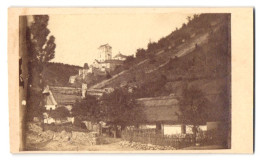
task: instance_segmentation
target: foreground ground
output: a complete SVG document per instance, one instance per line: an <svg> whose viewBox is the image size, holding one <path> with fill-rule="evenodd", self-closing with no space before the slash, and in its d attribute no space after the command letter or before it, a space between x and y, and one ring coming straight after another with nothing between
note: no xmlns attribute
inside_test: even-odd
<svg viewBox="0 0 260 161"><path fill-rule="evenodd" d="M56 132L49 130L43 130L40 125L32 124L28 124L28 131L26 135L26 150L29 151L133 151L156 150L178 150L172 147L159 146L148 144L140 144L142 143L124 141L119 138L113 138L105 136L100 136L92 135L95 133L80 131L69 131L71 132L66 131ZM211 145L209 146L195 146L187 147L180 150L196 150L223 149L223 147L216 145Z"/></svg>

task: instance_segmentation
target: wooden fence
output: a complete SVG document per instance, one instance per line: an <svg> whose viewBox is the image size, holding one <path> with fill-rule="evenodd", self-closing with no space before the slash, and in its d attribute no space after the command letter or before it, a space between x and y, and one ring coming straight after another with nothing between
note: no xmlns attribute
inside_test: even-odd
<svg viewBox="0 0 260 161"><path fill-rule="evenodd" d="M146 130L126 130L122 131L122 139L132 142L139 142L145 144L150 144L164 146L168 146L173 147L177 149L179 149L190 146L194 144L194 139L189 135L164 135L154 129L148 129Z"/></svg>

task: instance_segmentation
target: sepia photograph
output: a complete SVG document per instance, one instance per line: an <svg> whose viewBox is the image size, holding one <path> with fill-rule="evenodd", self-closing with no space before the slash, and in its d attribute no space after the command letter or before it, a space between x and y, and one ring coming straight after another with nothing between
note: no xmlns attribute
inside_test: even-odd
<svg viewBox="0 0 260 161"><path fill-rule="evenodd" d="M216 150L228 150L232 149L233 132L232 127L233 123L232 82L232 64L231 51L233 38L231 24L232 16L231 12L210 12L197 10L186 12L169 12L155 12L124 12L73 14L33 14L19 15L19 66L19 93L18 113L19 121L19 151L30 152L50 151L99 152L166 152Z"/></svg>

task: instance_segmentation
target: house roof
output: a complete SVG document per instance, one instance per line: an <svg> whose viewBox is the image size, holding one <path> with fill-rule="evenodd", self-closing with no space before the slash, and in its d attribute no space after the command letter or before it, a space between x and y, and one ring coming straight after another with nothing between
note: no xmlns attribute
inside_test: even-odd
<svg viewBox="0 0 260 161"><path fill-rule="evenodd" d="M65 87L57 87L51 86L53 87L47 87L50 89L45 88L44 92L42 93L47 94L48 94L46 98L46 104L53 105L67 105L74 104L76 101L77 100L81 99L81 88Z"/></svg>
<svg viewBox="0 0 260 161"><path fill-rule="evenodd" d="M57 103L52 93L49 89L49 88L48 86L45 90L44 88L43 94L48 94L46 98L45 99L45 105L57 105Z"/></svg>
<svg viewBox="0 0 260 161"><path fill-rule="evenodd" d="M143 114L145 118L145 122L152 123L157 123L155 122L164 123L178 123L178 116L180 113L178 102L177 98L174 96L162 96L164 97L159 97L143 98L137 99L137 102L139 106L142 110Z"/></svg>
<svg viewBox="0 0 260 161"><path fill-rule="evenodd" d="M118 64L123 64L123 61L121 60L109 59L111 60L105 60L104 63Z"/></svg>
<svg viewBox="0 0 260 161"><path fill-rule="evenodd" d="M119 57L123 58L127 58L127 56L120 53L119 53L113 57L115 58Z"/></svg>
<svg viewBox="0 0 260 161"><path fill-rule="evenodd" d="M100 45L99 48L107 47L112 48L108 43L106 44Z"/></svg>

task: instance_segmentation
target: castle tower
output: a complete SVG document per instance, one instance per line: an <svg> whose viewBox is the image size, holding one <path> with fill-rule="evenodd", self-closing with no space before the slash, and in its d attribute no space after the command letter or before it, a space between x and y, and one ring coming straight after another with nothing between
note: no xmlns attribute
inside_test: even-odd
<svg viewBox="0 0 260 161"><path fill-rule="evenodd" d="M112 47L108 44L103 44L105 45L101 45L98 49L98 56L99 54L98 59L99 62L104 62L104 61L112 59Z"/></svg>

